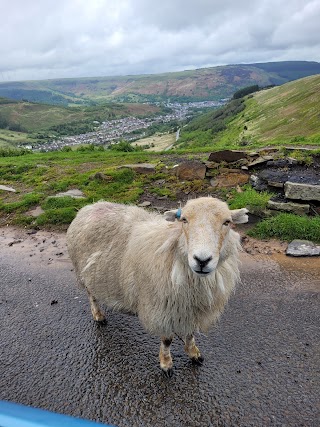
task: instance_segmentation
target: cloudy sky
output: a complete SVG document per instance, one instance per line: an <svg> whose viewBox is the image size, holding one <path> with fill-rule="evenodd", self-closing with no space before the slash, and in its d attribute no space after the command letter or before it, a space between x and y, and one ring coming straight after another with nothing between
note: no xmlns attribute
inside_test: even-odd
<svg viewBox="0 0 320 427"><path fill-rule="evenodd" d="M1 25L0 30L0 81L71 77L140 74L166 72L228 64L291 60L305 60L320 61L320 0L89 0L0 0Z"/></svg>

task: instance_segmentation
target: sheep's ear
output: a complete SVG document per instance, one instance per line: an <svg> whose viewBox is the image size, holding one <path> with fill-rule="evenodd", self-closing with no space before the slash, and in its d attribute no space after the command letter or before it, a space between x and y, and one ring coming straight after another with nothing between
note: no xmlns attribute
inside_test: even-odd
<svg viewBox="0 0 320 427"><path fill-rule="evenodd" d="M164 218L168 221L174 222L178 217L177 215L179 210L180 209L175 209L177 210L171 210L164 212Z"/></svg>
<svg viewBox="0 0 320 427"><path fill-rule="evenodd" d="M247 223L248 221L248 217L247 213L249 212L248 209L244 208L240 209L231 210L231 215L233 223L238 224Z"/></svg>

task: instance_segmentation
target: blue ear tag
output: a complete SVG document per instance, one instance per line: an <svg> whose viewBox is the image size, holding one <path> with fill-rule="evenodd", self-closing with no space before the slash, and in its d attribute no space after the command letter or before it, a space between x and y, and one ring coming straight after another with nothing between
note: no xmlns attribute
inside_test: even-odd
<svg viewBox="0 0 320 427"><path fill-rule="evenodd" d="M180 219L181 215L181 208L179 208L176 213L175 216L177 219Z"/></svg>

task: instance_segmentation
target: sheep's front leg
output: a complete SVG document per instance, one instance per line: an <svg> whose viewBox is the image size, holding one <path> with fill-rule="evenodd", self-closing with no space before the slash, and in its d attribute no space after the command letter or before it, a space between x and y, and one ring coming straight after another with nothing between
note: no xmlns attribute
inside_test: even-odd
<svg viewBox="0 0 320 427"><path fill-rule="evenodd" d="M200 365L203 363L204 359L201 355L200 351L196 345L195 340L193 335L187 335L185 341L185 345L184 347L185 351L190 358L193 363Z"/></svg>
<svg viewBox="0 0 320 427"><path fill-rule="evenodd" d="M91 295L89 291L87 290L91 310L93 317L96 322L105 322L105 316L101 310L95 298Z"/></svg>
<svg viewBox="0 0 320 427"><path fill-rule="evenodd" d="M173 336L169 337L171 338L163 337L161 339L160 350L159 354L160 366L163 372L166 377L171 377L173 374L173 363L172 358L170 352L170 346L172 342L173 338Z"/></svg>

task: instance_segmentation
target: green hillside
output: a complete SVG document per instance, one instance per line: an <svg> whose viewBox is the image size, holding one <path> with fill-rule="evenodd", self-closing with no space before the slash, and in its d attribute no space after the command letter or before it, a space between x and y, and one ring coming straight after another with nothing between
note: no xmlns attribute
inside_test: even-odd
<svg viewBox="0 0 320 427"><path fill-rule="evenodd" d="M221 109L203 115L194 120L183 130L178 146L183 147L209 146L222 147L236 147L243 146L254 147L266 145L289 144L301 144L320 145L320 123L319 119L320 103L320 74L284 84L284 85L257 92L242 99L234 100Z"/></svg>
<svg viewBox="0 0 320 427"><path fill-rule="evenodd" d="M159 112L160 108L152 105L140 104L119 104L115 103L96 106L67 107L28 102L24 101L17 101L4 98L0 98L0 146L9 146L42 140L47 140L58 135L63 126L68 134L76 134L89 132L94 130L96 126L95 122L101 122L109 119L113 119L128 116L147 116Z"/></svg>
<svg viewBox="0 0 320 427"><path fill-rule="evenodd" d="M316 62L298 61L220 66L187 71L149 75L83 78L56 79L52 80L16 82L0 82L0 96L15 99L46 103L57 105L90 105L108 101L131 102L162 101L166 100L184 102L189 101L216 100L229 97L240 88L256 84L260 86L277 85L303 77L320 73L320 64Z"/></svg>

